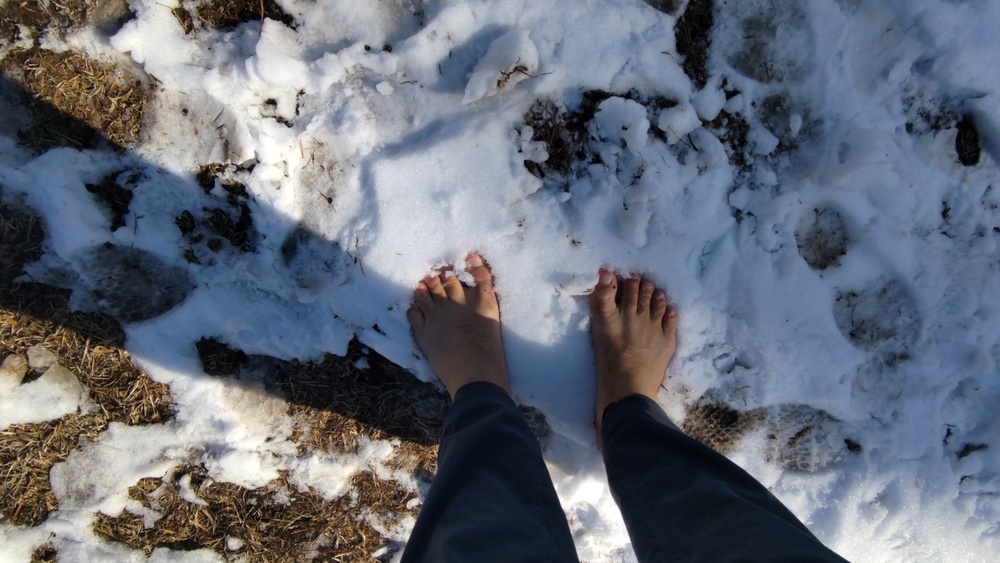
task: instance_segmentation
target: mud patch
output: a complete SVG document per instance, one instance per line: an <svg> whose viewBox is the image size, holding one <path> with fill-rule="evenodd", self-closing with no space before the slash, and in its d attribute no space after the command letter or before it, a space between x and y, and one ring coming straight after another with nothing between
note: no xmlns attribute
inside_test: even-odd
<svg viewBox="0 0 1000 563"><path fill-rule="evenodd" d="M806 405L783 405L769 410L766 420L766 459L775 462L788 469L808 472L820 470L841 459L850 452L860 451L861 446L843 435L842 422L825 411Z"/></svg>
<svg viewBox="0 0 1000 563"><path fill-rule="evenodd" d="M713 7L713 0L691 0L675 25L676 44L678 52L683 58L682 67L687 75L698 88L702 88L706 85L709 75L707 67L709 57L710 33L714 24Z"/></svg>
<svg viewBox="0 0 1000 563"><path fill-rule="evenodd" d="M248 355L241 350L231 348L222 342L211 338L201 338L196 344L196 348L205 373L212 376L236 377L247 363Z"/></svg>
<svg viewBox="0 0 1000 563"><path fill-rule="evenodd" d="M97 148L106 143L118 149L126 148L138 141L150 95L140 76L126 67L90 59L73 51L59 53L37 48L12 50L0 63L0 71L23 90L21 100L30 115L29 123L19 130L18 139L26 146L40 150L61 146L77 148Z"/></svg>
<svg viewBox="0 0 1000 563"><path fill-rule="evenodd" d="M834 301L833 310L835 321L842 334L853 344L862 350L869 351L887 346L897 349L913 344L919 336L921 319L914 299L901 282L893 279L878 279L858 289L839 291Z"/></svg>
<svg viewBox="0 0 1000 563"><path fill-rule="evenodd" d="M715 119L706 126L724 145L730 162L734 165L741 174L748 174L751 170L752 159L749 152L749 138L750 124L744 116L738 113L731 113L723 110Z"/></svg>
<svg viewBox="0 0 1000 563"><path fill-rule="evenodd" d="M245 185L255 164L241 165L215 163L202 166L195 179L207 196L217 204L194 211L186 210L175 218L175 223L189 245L185 252L185 258L189 263L210 265L216 263L213 255L222 251L227 245L239 252L247 253L256 251L258 234L254 228L250 205L251 197Z"/></svg>
<svg viewBox="0 0 1000 563"><path fill-rule="evenodd" d="M725 20L726 24L718 29L719 33L738 40L726 43L727 52L723 54L728 63L740 73L761 83L798 82L806 78L811 71L812 52L811 47L815 43L806 13L796 0L783 0L772 2L755 0L723 5L732 12Z"/></svg>
<svg viewBox="0 0 1000 563"><path fill-rule="evenodd" d="M682 427L685 433L717 451L724 454L730 451L748 434L763 429L765 441L762 454L766 460L791 470L811 472L820 470L844 458L847 454L861 451L861 445L846 436L842 421L822 410L803 404L789 404L772 407L764 407L743 411L735 409L719 399L710 391L701 397L687 414Z"/></svg>
<svg viewBox="0 0 1000 563"><path fill-rule="evenodd" d="M169 265L155 255L140 249L106 244L83 250L72 259L80 273L80 287L74 291L74 300L81 310L106 313L124 322L136 322L156 317L174 308L182 302L193 287L185 269Z"/></svg>
<svg viewBox="0 0 1000 563"><path fill-rule="evenodd" d="M4 202L0 204L0 290L6 289L22 272L25 265L38 259L42 254L45 235L41 219L26 207ZM4 192L0 186L0 202L4 201Z"/></svg>
<svg viewBox="0 0 1000 563"><path fill-rule="evenodd" d="M310 301L316 298L327 288L340 286L348 282L350 272L356 269L353 259L348 256L336 241L330 241L302 226L298 226L286 237L281 246L281 267L298 293L300 300Z"/></svg>
<svg viewBox="0 0 1000 563"><path fill-rule="evenodd" d="M795 239L800 254L811 268L818 271L822 271L833 266L839 265L841 259L847 252L852 242L844 219L840 212L830 206L820 206L805 214L800 221L795 233Z"/></svg>
<svg viewBox="0 0 1000 563"><path fill-rule="evenodd" d="M698 400L694 406L687 414L681 428L685 433L720 453L725 453L731 450L760 420L760 413L750 413L738 411L725 403L706 394Z"/></svg>
<svg viewBox="0 0 1000 563"><path fill-rule="evenodd" d="M96 196L110 214L110 230L113 232L119 228L125 226L125 217L129 212L129 207L133 195L131 189L143 178L139 172L124 170L107 175L95 184L86 184L85 186L88 191Z"/></svg>
<svg viewBox="0 0 1000 563"><path fill-rule="evenodd" d="M970 116L966 115L957 123L956 150L959 161L963 166L975 166L980 162L982 148L979 133L974 121Z"/></svg>

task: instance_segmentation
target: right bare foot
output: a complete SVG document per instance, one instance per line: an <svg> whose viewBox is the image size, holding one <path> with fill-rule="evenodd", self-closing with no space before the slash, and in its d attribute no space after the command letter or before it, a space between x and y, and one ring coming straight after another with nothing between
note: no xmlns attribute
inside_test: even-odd
<svg viewBox="0 0 1000 563"><path fill-rule="evenodd" d="M453 399L458 390L467 383L482 381L494 383L509 393L510 389L503 351L498 300L493 288L493 277L491 271L478 254L474 253L467 258L467 267L475 282L475 286L467 286L446 272L430 276L421 281L414 293L414 302L407 314L418 348L422 351Z"/></svg>
<svg viewBox="0 0 1000 563"><path fill-rule="evenodd" d="M596 425L600 436L600 426L604 411L608 405L635 394L644 395L654 400L676 346L677 313L670 305L664 291L656 289L653 283L636 276L622 280L623 287L620 300L616 300L619 281L613 272L602 269L599 273L599 283L590 295L591 323L591 337L596 358L598 389L596 408Z"/></svg>

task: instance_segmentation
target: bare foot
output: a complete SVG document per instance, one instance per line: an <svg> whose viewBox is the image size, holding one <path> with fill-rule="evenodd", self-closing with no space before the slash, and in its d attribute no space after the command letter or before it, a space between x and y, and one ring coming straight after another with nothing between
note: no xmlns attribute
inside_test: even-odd
<svg viewBox="0 0 1000 563"><path fill-rule="evenodd" d="M466 286L456 278L445 273L427 278L420 282L414 293L414 302L406 313L417 344L453 398L460 387L468 383L479 381L491 382L510 392L509 382L503 353L498 300L494 292L492 273L478 254L472 253L467 259L467 270L475 280L475 287Z"/></svg>
<svg viewBox="0 0 1000 563"><path fill-rule="evenodd" d="M665 291L656 289L653 283L636 276L622 280L621 300L616 300L619 281L613 272L602 269L599 273L599 282L590 296L591 322L591 337L596 357L598 386L596 409L596 424L600 435L600 424L605 409L608 405L635 394L644 395L654 400L676 346L677 314L669 305Z"/></svg>

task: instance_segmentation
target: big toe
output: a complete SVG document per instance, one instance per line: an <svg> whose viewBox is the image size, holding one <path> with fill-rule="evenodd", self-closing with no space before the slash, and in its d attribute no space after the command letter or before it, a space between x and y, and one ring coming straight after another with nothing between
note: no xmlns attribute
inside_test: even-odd
<svg viewBox="0 0 1000 563"><path fill-rule="evenodd" d="M617 309L615 301L617 289L617 277L614 273L607 270L601 269L599 272L599 279L597 284L591 293L589 299L590 306L592 314L596 317L607 317L613 315Z"/></svg>
<svg viewBox="0 0 1000 563"><path fill-rule="evenodd" d="M493 292L493 276L491 271L482 258L478 253L473 253L466 259L467 269L475 281L475 286L480 293Z"/></svg>

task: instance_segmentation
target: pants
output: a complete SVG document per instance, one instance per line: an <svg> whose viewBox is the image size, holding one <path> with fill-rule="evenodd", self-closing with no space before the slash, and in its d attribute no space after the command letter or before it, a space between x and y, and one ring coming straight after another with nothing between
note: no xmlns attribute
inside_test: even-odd
<svg viewBox="0 0 1000 563"><path fill-rule="evenodd" d="M681 432L653 400L636 394L607 407L602 422L602 444L611 492L620 508L639 562L669 561L845 561L820 543L796 517L750 475L721 455ZM535 438L517 407L502 389L490 383L473 383L460 388L444 424L436 474L405 549L402 562L578 561L570 531Z"/></svg>

